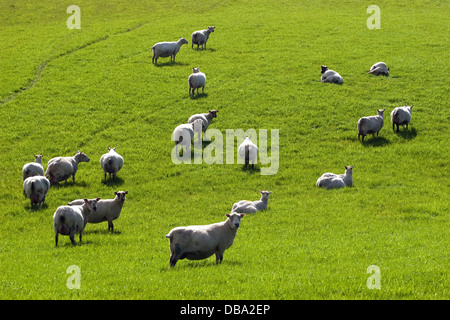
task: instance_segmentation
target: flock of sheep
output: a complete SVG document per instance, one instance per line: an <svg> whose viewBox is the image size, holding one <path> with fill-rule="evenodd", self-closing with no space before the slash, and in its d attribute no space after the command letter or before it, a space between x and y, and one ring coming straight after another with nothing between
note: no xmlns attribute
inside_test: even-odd
<svg viewBox="0 0 450 320"><path fill-rule="evenodd" d="M174 267L177 261L184 258L192 260L206 259L215 253L217 263L222 262L224 251L232 245L242 218L245 214L252 213L267 209L270 191L260 191L261 196L260 200L254 201L243 200L235 203L225 221L208 225L181 227L174 228L165 236L169 239L171 252L169 268ZM113 221L119 217L128 191L117 191L113 199L80 199L72 201L65 205L58 207L53 217L56 247L58 243L58 235L68 235L72 243L75 244L74 236L78 233L80 242L87 223L108 222L108 230L114 231ZM35 155L35 162L23 165L23 186L25 195L30 199L31 205L37 204L41 209L51 185L58 185L60 181L67 181L71 177L74 184L79 163L91 161L84 152L78 152L72 157L58 157L50 159L45 174L42 162L42 155ZM189 153L192 141L196 132L199 140L202 133L206 131L213 119L217 117L218 110L211 110L207 113L195 114L190 117L187 123L177 126L173 132L172 139L175 143L177 154L179 147ZM329 189L352 186L352 166L345 166L345 174L324 173L316 182L317 187ZM363 140L367 134L377 135L383 126L384 121L383 114L386 109L377 109L378 115L363 117L357 123L358 138ZM158 42L152 48L152 62L156 64L159 57L170 57L173 62L183 44L188 44L187 39L181 38L175 42ZM108 148L108 152L101 156L100 163L106 182L107 174L114 180L118 171L123 167L124 161L114 148ZM258 148L248 136L238 148L238 154L244 161L246 166L251 163L253 169L257 158ZM396 127L399 132L399 126L410 124L412 106L396 107L390 114L394 132ZM204 91L206 76L197 68L193 68L193 73L188 77L189 95L200 88ZM210 35L216 27L210 27L204 30L196 31L191 36L192 49L194 45L205 47ZM321 81L343 85L343 79L341 75L325 66L321 66ZM389 76L389 69L385 63L380 62L372 65L369 74Z"/></svg>

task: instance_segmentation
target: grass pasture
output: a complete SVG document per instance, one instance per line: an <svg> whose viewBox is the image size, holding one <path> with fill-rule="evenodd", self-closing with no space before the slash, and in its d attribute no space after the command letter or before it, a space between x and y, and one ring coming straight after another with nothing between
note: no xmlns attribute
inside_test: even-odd
<svg viewBox="0 0 450 320"><path fill-rule="evenodd" d="M449 299L449 131L448 100L449 48L448 35L450 4L446 1L378 1L381 12L381 29L368 30L366 9L373 2L357 1L333 1L227 0L192 3L184 1L76 1L81 10L81 30L69 30L66 26L68 1L5 0L0 3L0 282L0 299L415 299ZM174 143L169 139L174 128L192 115L214 109L220 111L210 128L221 129L279 129L279 171L267 177L244 169L238 164L173 165L170 155ZM259 199L259 190L272 190L267 211L244 217L233 246L225 251L223 263L216 266L214 257L200 261L180 260L174 270L168 270L170 251L165 235L173 227L222 221L235 201ZM120 218L115 221L115 234L107 233L107 223L87 225L81 245L72 246L67 236L58 238L60 246L55 249L52 217L57 207L77 198L111 198L117 190L129 190ZM37 154L44 154L44 168L51 157L74 155L77 149L86 153L92 160L79 166L75 182L51 188L43 210L32 209L22 190L21 168ZM155 42L177 40L210 25L217 26L204 51L191 50L191 44L182 46L173 65L168 58L159 58L158 66L152 65L150 49ZM316 179L324 172L344 173L344 165L353 165L354 188L327 191L315 187ZM116 147L126 162L116 181L104 183L99 161L107 146ZM385 108L385 124L378 137L367 136L365 143L358 142L356 126L359 117L376 114L376 108ZM409 131L393 132L389 115L392 109L405 103L414 105ZM208 76L204 95L189 98L187 77L197 65ZM319 83L321 64L339 72L345 80L342 86ZM81 288L68 290L66 269L73 264L81 269ZM367 289L368 266L377 265L381 271L381 289ZM390 77L377 77L366 74L372 64L384 60L390 68Z"/></svg>

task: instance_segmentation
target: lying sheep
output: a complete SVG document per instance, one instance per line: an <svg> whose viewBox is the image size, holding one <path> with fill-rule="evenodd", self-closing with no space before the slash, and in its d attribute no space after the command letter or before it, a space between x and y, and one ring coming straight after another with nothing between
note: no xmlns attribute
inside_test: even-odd
<svg viewBox="0 0 450 320"><path fill-rule="evenodd" d="M245 161L245 163L244 167L245 167L250 163L248 162L252 162L252 169L254 169L254 165L256 161L258 152L258 147L251 141L249 137L245 137L244 141L242 142L238 148L238 153L241 158Z"/></svg>
<svg viewBox="0 0 450 320"><path fill-rule="evenodd" d="M97 201L97 207L96 211L88 215L87 220L88 223L99 223L104 221L108 221L108 231L114 232L114 228L113 221L119 218L124 202L125 202L128 191L120 191L118 192L114 192L114 199L104 199ZM79 199L68 203L69 206L83 205L84 201L83 199Z"/></svg>
<svg viewBox="0 0 450 320"><path fill-rule="evenodd" d="M171 230L166 236L170 241L170 250L171 252L169 268L174 267L177 261L182 259L197 260L206 259L215 253L216 259L216 263L222 263L224 251L230 247L233 243L242 218L245 214L231 213L226 215L228 219L222 222L206 225L181 227L177 227Z"/></svg>
<svg viewBox="0 0 450 320"><path fill-rule="evenodd" d="M343 174L338 175L333 173L325 173L317 180L316 185L318 187L329 189L345 187L351 187L353 183L352 176L352 171L353 167L351 166L346 166L345 169L345 173Z"/></svg>
<svg viewBox="0 0 450 320"><path fill-rule="evenodd" d="M38 204L40 210L45 202L45 199L47 194L50 187L50 181L43 176L39 176L34 176L26 178L23 183L23 188L26 195L30 200L32 206L34 204Z"/></svg>
<svg viewBox="0 0 450 320"><path fill-rule="evenodd" d="M109 152L102 155L100 159L100 164L104 172L104 180L106 183L106 177L108 172L111 179L111 173L113 177L113 181L114 181L117 173L122 167L124 163L124 161L123 157L116 152L116 148L110 148L108 147Z"/></svg>
<svg viewBox="0 0 450 320"><path fill-rule="evenodd" d="M191 43L191 48L193 48L193 45L196 44L197 46L197 50L199 49L199 45L206 49L206 44L211 32L214 32L215 28L215 26L211 26L213 27L208 27L208 29L196 31L192 33L192 37L191 39L192 45Z"/></svg>
<svg viewBox="0 0 450 320"><path fill-rule="evenodd" d="M396 107L391 113L391 118L393 131L395 132L395 124L397 127L397 132L399 132L399 126L402 125L406 125L406 129L408 129L408 125L411 120L411 113L413 106L405 106L403 107Z"/></svg>
<svg viewBox="0 0 450 320"><path fill-rule="evenodd" d="M75 234L79 233L79 241L82 242L82 234L86 226L89 214L96 211L97 207L97 202L101 199L99 198L94 199L84 199L82 205L72 206L62 206L58 207L54 214L53 219L55 235L55 246L59 245L58 244L58 234L68 235L73 245L77 244L74 239Z"/></svg>
<svg viewBox="0 0 450 320"><path fill-rule="evenodd" d="M187 40L183 38L179 38L179 40L175 42L161 42L157 43L151 48L152 52L152 63L158 64L157 63L157 61L159 57L171 57L171 62L175 62L175 58L180 49L183 44L188 44Z"/></svg>
<svg viewBox="0 0 450 320"><path fill-rule="evenodd" d="M79 162L89 162L90 160L88 156L82 152L77 151L77 153L72 157L56 157L49 160L47 169L45 173L45 177L50 181L51 185L58 185L60 181L65 180L67 184L67 180L71 175L74 183L75 183L75 175L78 169Z"/></svg>
<svg viewBox="0 0 450 320"><path fill-rule="evenodd" d="M24 165L22 169L23 175L23 181L27 178L33 176L38 176L36 175L42 176L44 175L44 171L42 163L42 155L34 155L35 159L35 162L28 163Z"/></svg>
<svg viewBox="0 0 450 320"><path fill-rule="evenodd" d="M369 74L378 75L376 76L381 75L388 76L390 70L384 62L378 62L372 66L368 72Z"/></svg>
<svg viewBox="0 0 450 320"><path fill-rule="evenodd" d="M194 137L194 132L197 132L200 136L203 123L201 119L198 119L193 122L186 124L181 124L175 128L172 134L172 141L175 141L176 151L177 155L179 151L177 147L181 146L181 150L185 145L186 149L186 153L190 153L191 142Z"/></svg>
<svg viewBox="0 0 450 320"><path fill-rule="evenodd" d="M254 213L258 211L266 210L268 206L268 200L269 196L271 193L271 191L260 191L261 195L261 196L260 200L254 201L243 200L233 204L232 211L232 212L241 213Z"/></svg>
<svg viewBox="0 0 450 320"><path fill-rule="evenodd" d="M200 119L202 120L202 131L205 132L211 123L213 119L217 117L217 112L220 112L217 110L211 110L207 113L203 113L197 114L192 115L188 120L188 123L193 123L195 120ZM199 134L199 140L200 138L200 132Z"/></svg>
<svg viewBox="0 0 450 320"><path fill-rule="evenodd" d="M359 141L361 135L362 137L362 141L364 141L364 137L368 134L372 134L374 138L375 132L378 136L380 130L382 129L384 121L383 114L384 110L386 109L377 109L377 113L379 113L375 116L371 116L365 117L360 118L357 125L358 133L358 139Z"/></svg>
<svg viewBox="0 0 450 320"><path fill-rule="evenodd" d="M202 87L202 94L204 93L204 89L206 82L206 76L204 73L200 72L198 66L197 68L193 68L193 73L188 77L189 91L189 95L191 95L191 88L192 90L192 95L196 94L194 93L195 89L197 89L197 95L198 93L198 89Z"/></svg>
<svg viewBox="0 0 450 320"><path fill-rule="evenodd" d="M343 84L343 79L341 75L335 71L328 69L328 67L323 65L321 67L321 71L322 75L321 78L321 82L334 83L341 85Z"/></svg>

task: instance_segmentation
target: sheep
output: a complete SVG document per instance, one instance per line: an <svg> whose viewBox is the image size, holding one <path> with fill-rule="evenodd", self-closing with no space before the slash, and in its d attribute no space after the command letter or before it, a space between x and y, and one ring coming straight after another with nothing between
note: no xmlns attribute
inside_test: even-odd
<svg viewBox="0 0 450 320"><path fill-rule="evenodd" d="M353 166L345 166L345 173L343 174L338 175L333 173L325 173L317 180L316 185L318 187L329 189L345 187L351 187L353 184L352 176L352 172Z"/></svg>
<svg viewBox="0 0 450 320"><path fill-rule="evenodd" d="M245 161L245 163L244 168L248 165L251 160L252 163L252 169L254 169L254 165L257 158L258 151L258 147L251 141L249 137L245 137L244 141L239 145L238 149L238 153L241 158Z"/></svg>
<svg viewBox="0 0 450 320"><path fill-rule="evenodd" d="M269 196L271 193L271 191L261 191L260 190L261 196L260 200L254 201L243 200L233 204L232 211L231 209L232 212L241 213L254 213L258 211L266 210L268 206L268 202Z"/></svg>
<svg viewBox="0 0 450 320"><path fill-rule="evenodd" d="M204 89L206 82L206 75L203 73L199 71L199 67L195 68L192 68L193 72L188 78L189 90L189 95L191 95L191 88L192 90L192 95L196 94L195 93L195 89L197 89L197 93L198 95L198 90L201 86L202 90L202 93L204 93Z"/></svg>
<svg viewBox="0 0 450 320"><path fill-rule="evenodd" d="M190 153L191 142L194 136L194 132L201 133L203 122L200 118L193 121L195 122L180 125L175 128L172 134L172 141L175 141L176 150L175 150L178 155L178 146L181 146L181 148L186 147L186 152Z"/></svg>
<svg viewBox="0 0 450 320"><path fill-rule="evenodd" d="M35 204L39 204L39 209L41 209L43 204L45 203L45 199L50 187L50 181L43 176L36 175L38 176L34 176L26 178L23 183L23 187L25 195L30 199L31 205Z"/></svg>
<svg viewBox="0 0 450 320"><path fill-rule="evenodd" d="M224 251L230 247L233 243L242 218L245 215L233 212L225 215L228 217L225 221L208 225L191 226L183 227L177 227L171 230L165 237L169 239L171 252L169 269L175 266L176 262L182 259L197 260L206 259L215 253L216 259L216 264L222 263Z"/></svg>
<svg viewBox="0 0 450 320"><path fill-rule="evenodd" d="M53 216L54 229L55 235L55 246L58 246L58 234L68 235L73 245L77 244L74 239L75 234L79 233L79 241L82 242L82 234L84 230L87 223L89 214L96 211L97 207L97 203L101 198L94 199L84 199L82 205L72 206L62 206L58 207Z"/></svg>
<svg viewBox="0 0 450 320"><path fill-rule="evenodd" d="M335 71L328 69L328 67L323 65L321 67L321 71L322 75L321 78L321 82L335 83L341 85L343 84L343 79L341 75Z"/></svg>
<svg viewBox="0 0 450 320"><path fill-rule="evenodd" d="M178 41L170 42L159 42L153 45L152 49L151 47L152 53L152 63L158 64L157 63L157 61L159 57L169 57L170 55L171 61L171 62L175 62L175 58L180 49L183 44L188 44L188 41L185 39L180 37Z"/></svg>
<svg viewBox="0 0 450 320"><path fill-rule="evenodd" d="M108 172L111 179L111 173L113 177L112 176L113 181L115 180L117 172L121 169L124 163L124 161L123 157L116 152L116 148L112 148L108 147L109 152L102 155L100 159L100 165L104 172L104 180L106 183L106 177Z"/></svg>
<svg viewBox="0 0 450 320"><path fill-rule="evenodd" d="M406 125L406 129L408 129L408 125L411 120L411 113L413 106L406 106L402 107L397 107L392 111L390 116L391 118L393 131L395 132L395 124L397 127L397 132L399 132L399 126L402 125Z"/></svg>
<svg viewBox="0 0 450 320"><path fill-rule="evenodd" d="M207 113L203 113L197 114L192 115L188 120L188 123L193 123L195 120L200 119L202 120L202 131L205 132L211 123L213 119L217 117L218 110L211 110ZM199 134L199 140L200 138L200 131Z"/></svg>
<svg viewBox="0 0 450 320"><path fill-rule="evenodd" d="M125 202L128 191L119 191L114 193L115 197L112 199L104 199L97 201L97 207L96 211L88 215L87 220L88 223L99 223L104 221L108 221L108 232L110 231L114 234L114 229L113 220L119 219L124 202ZM85 201L83 199L79 199L68 203L69 206L82 205Z"/></svg>
<svg viewBox="0 0 450 320"><path fill-rule="evenodd" d="M23 177L23 181L27 178L33 176L42 176L44 175L44 171L42 163L42 155L34 155L35 159L35 162L28 163L24 165L22 169Z"/></svg>
<svg viewBox="0 0 450 320"><path fill-rule="evenodd" d="M369 74L378 75L376 76L380 75L389 76L389 72L390 70L384 62L378 62L372 66L368 72Z"/></svg>
<svg viewBox="0 0 450 320"><path fill-rule="evenodd" d="M204 47L206 50L206 44L211 32L215 32L214 31L216 27L212 26L213 27L208 27L208 29L196 31L192 33L191 42L191 49L193 49L193 45L196 44L197 46L197 50L199 49L199 45L202 45L202 51Z"/></svg>
<svg viewBox="0 0 450 320"><path fill-rule="evenodd" d="M359 141L361 135L362 137L362 141L364 141L364 137L368 134L372 134L374 138L375 132L378 136L380 130L382 129L384 121L383 114L384 110L386 109L377 109L377 114L378 115L374 116L363 117L358 120L357 128L358 130L358 139Z"/></svg>
<svg viewBox="0 0 450 320"><path fill-rule="evenodd" d="M45 177L50 181L51 185L59 185L59 182L65 180L67 184L67 180L71 175L74 183L75 183L75 175L78 169L79 162L89 162L90 160L88 156L82 152L78 151L73 157L56 157L49 160L47 169L45 173Z"/></svg>

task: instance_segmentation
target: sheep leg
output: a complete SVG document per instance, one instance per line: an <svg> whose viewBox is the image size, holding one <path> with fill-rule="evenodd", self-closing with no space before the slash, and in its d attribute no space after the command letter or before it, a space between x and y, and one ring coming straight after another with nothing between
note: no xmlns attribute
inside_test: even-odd
<svg viewBox="0 0 450 320"><path fill-rule="evenodd" d="M73 245L76 245L76 243L74 239L74 231L73 233L71 232L69 236L70 239Z"/></svg>
<svg viewBox="0 0 450 320"><path fill-rule="evenodd" d="M111 229L112 234L114 232L114 228L113 223L112 221L108 221L108 233Z"/></svg>
<svg viewBox="0 0 450 320"><path fill-rule="evenodd" d="M362 140L361 140L363 143L365 136L366 135L362 135Z"/></svg>
<svg viewBox="0 0 450 320"><path fill-rule="evenodd" d="M408 130L408 122L406 125L406 130Z"/></svg>
<svg viewBox="0 0 450 320"><path fill-rule="evenodd" d="M223 257L223 253L219 252L217 252L215 253L216 259L216 264L218 264L222 263Z"/></svg>
<svg viewBox="0 0 450 320"><path fill-rule="evenodd" d="M202 95L204 92L204 85L202 88Z"/></svg>
<svg viewBox="0 0 450 320"><path fill-rule="evenodd" d="M56 232L55 237L55 247L59 246L58 245L58 232Z"/></svg>

